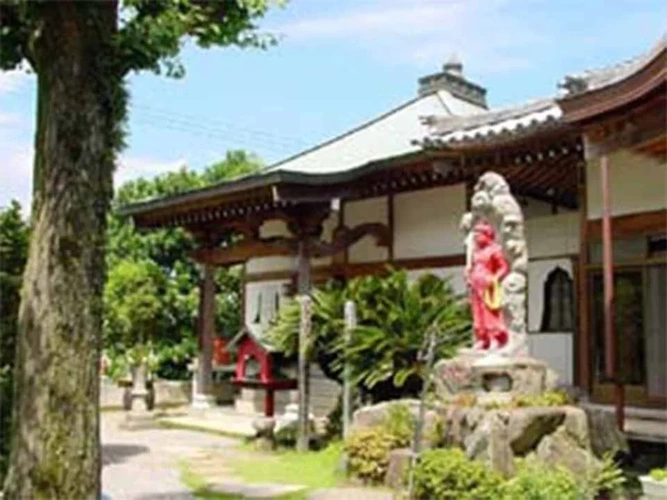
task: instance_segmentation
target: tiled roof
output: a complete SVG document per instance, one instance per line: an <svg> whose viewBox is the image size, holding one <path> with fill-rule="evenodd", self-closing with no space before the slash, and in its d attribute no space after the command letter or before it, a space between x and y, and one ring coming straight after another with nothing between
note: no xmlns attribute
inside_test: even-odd
<svg viewBox="0 0 667 500"><path fill-rule="evenodd" d="M582 93L597 90L612 85L629 77L637 72L647 65L663 52L667 47L667 35L664 35L660 40L652 49L645 53L626 61L603 68L592 70L588 70L579 74L567 75L559 85L564 91L564 98L571 97Z"/></svg>
<svg viewBox="0 0 667 500"><path fill-rule="evenodd" d="M464 117L445 117L433 116L423 118L423 122L430 127L429 134L425 138L416 140L414 144L420 144L425 147L439 147L509 139L554 126L558 124L562 115L562 111L554 99L544 99L517 106L495 110L472 116Z"/></svg>
<svg viewBox="0 0 667 500"><path fill-rule="evenodd" d="M419 147L411 142L412 138L428 134L428 126L420 121L421 116L437 114L449 116L479 113L486 110L454 97L450 93L441 90L413 99L394 109L346 133L269 167L266 172L295 172L307 174L330 174L350 171L375 161L401 156L418 151Z"/></svg>

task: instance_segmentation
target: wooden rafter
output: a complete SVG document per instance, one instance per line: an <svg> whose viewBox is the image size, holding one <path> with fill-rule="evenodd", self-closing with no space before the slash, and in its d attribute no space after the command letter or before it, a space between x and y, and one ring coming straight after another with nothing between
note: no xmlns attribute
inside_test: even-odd
<svg viewBox="0 0 667 500"><path fill-rule="evenodd" d="M226 247L201 248L192 252L189 257L198 262L219 266L233 265L244 262L251 258L275 256L293 256L297 255L301 239L297 237L274 237L272 238L257 238L245 239ZM311 257L316 258L329 257L344 250L366 236L374 236L377 246L385 246L389 245L390 231L386 225L377 223L367 223L351 228L340 228L335 232L332 242L323 241L317 238L310 237L306 239Z"/></svg>

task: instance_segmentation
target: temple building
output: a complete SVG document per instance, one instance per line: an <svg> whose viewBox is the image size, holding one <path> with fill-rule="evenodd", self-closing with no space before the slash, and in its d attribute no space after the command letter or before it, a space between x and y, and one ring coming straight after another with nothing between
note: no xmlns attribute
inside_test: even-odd
<svg viewBox="0 0 667 500"><path fill-rule="evenodd" d="M607 404L615 400L615 386L622 384L628 408L664 408L667 403L667 154L667 42L665 38L645 54L616 66L565 77L552 97L501 109L488 109L484 87L467 79L460 61L449 60L438 73L420 78L416 97L357 128L271 166L257 174L204 189L123 207L122 212L142 228L183 227L192 232L200 247L192 256L204 268L202 314L211 315L211 267L244 264L244 313L246 332L258 341L287 293L307 292L310 287L331 278L343 279L386 271L387 265L408 270L411 278L427 272L450 278L456 290L464 294L463 265L465 260L460 221L477 178L488 170L503 175L523 207L528 247L528 341L531 354L548 362L565 384L579 387L593 403ZM602 272L603 198L610 204L615 304L616 380L605 377L607 346L603 332ZM315 372L311 389L315 413L323 413L334 404L335 385ZM201 321L202 350L199 387L206 391L214 322ZM219 245L231 234L238 235L233 244ZM244 391L245 402L255 404L254 394ZM277 406L294 396L286 391Z"/></svg>

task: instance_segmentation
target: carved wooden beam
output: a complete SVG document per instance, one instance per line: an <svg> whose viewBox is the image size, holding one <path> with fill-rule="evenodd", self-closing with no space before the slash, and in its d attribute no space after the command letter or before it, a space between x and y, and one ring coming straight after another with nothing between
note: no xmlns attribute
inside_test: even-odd
<svg viewBox="0 0 667 500"><path fill-rule="evenodd" d="M201 248L190 253L190 257L198 262L217 266L238 264L253 258L273 256L293 256L297 254L300 240L296 238L273 237L273 238L243 240L227 247ZM344 250L367 235L374 236L377 246L388 246L390 241L390 230L386 225L377 223L367 223L355 227L351 229L343 227L336 231L332 242L327 242L314 238L308 238L309 255L314 258L328 257Z"/></svg>
<svg viewBox="0 0 667 500"><path fill-rule="evenodd" d="M221 266L242 263L252 258L272 256L280 256L295 255L297 251L299 240L292 238L286 238L278 237L253 240L244 240L234 245L228 247L204 248L191 252L190 257L195 261L208 264Z"/></svg>
<svg viewBox="0 0 667 500"><path fill-rule="evenodd" d="M386 225L378 223L365 223L357 226L351 229L346 227L338 228L335 232L331 243L320 241L322 240L315 241L310 243L311 254L315 257L329 257L344 250L354 244L367 235L374 236L377 246L387 247L390 243L390 230Z"/></svg>

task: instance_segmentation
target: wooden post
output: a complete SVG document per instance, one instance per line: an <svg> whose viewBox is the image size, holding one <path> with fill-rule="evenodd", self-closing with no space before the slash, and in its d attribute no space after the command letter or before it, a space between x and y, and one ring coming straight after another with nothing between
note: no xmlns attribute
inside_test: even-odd
<svg viewBox="0 0 667 500"><path fill-rule="evenodd" d="M275 392L273 388L270 387L266 389L265 396L265 405L264 403L265 411L265 417L273 417L275 412Z"/></svg>
<svg viewBox="0 0 667 500"><path fill-rule="evenodd" d="M623 432L624 424L624 387L618 376L616 353L617 353L616 338L614 331L614 294L612 237L609 174L609 155L605 152L600 159L600 167L602 198L602 233L603 255L603 279L604 313L605 356L606 362L605 368L606 376L615 384L615 406L618 428Z"/></svg>
<svg viewBox="0 0 667 500"><path fill-rule="evenodd" d="M193 408L208 408L214 405L214 399L212 395L212 374L213 342L215 334L215 293L214 268L210 265L203 265L200 287L200 317L198 322L200 351L198 356L196 372L197 393L193 395Z"/></svg>
<svg viewBox="0 0 667 500"><path fill-rule="evenodd" d="M579 195L580 225L580 239L578 269L578 295L577 300L579 316L578 329L578 383L588 396L591 392L591 383L590 358L591 332L589 326L589 287L587 266L589 261L588 256L589 249L588 234L588 210L586 176L586 163L582 162L578 167L579 186L578 191Z"/></svg>
<svg viewBox="0 0 667 500"><path fill-rule="evenodd" d="M297 451L303 452L308 451L310 438L309 403L308 356L307 348L310 334L312 309L311 308L311 298L307 295L300 296L301 310L301 318L299 332L298 380L299 397L298 416Z"/></svg>
<svg viewBox="0 0 667 500"><path fill-rule="evenodd" d="M348 353L352 332L356 327L357 322L356 305L352 300L345 303L345 359L343 385L343 438L346 439L349 435L352 416L352 394L350 376L351 378L351 367L348 357Z"/></svg>

